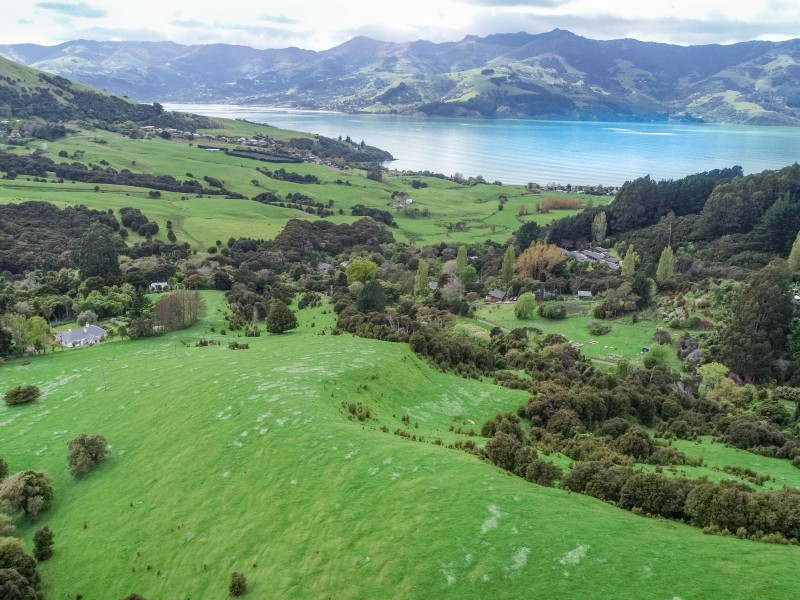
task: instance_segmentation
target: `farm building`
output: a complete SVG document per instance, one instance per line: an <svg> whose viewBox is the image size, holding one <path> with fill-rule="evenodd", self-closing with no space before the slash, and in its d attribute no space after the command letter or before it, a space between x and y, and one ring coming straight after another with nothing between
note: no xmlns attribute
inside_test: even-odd
<svg viewBox="0 0 800 600"><path fill-rule="evenodd" d="M485 302L490 303L496 303L503 302L506 297L506 293L498 289L494 289L487 294L485 298Z"/></svg>
<svg viewBox="0 0 800 600"><path fill-rule="evenodd" d="M56 334L57 341L64 347L71 348L83 346L97 343L103 340L107 334L106 330L96 325L88 325L83 328L75 329L71 329L67 331Z"/></svg>

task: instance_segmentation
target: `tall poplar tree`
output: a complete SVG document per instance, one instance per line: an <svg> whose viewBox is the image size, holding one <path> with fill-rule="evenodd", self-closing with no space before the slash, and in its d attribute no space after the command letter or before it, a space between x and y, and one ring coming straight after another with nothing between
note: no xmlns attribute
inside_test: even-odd
<svg viewBox="0 0 800 600"><path fill-rule="evenodd" d="M666 246L662 251L658 264L656 272L656 280L659 285L662 285L673 278L675 273L675 260L673 251L671 246Z"/></svg>
<svg viewBox="0 0 800 600"><path fill-rule="evenodd" d="M630 244L628 247L621 264L621 275L626 278L630 278L634 275L636 263L640 260L640 257L634 248L634 244Z"/></svg>
<svg viewBox="0 0 800 600"><path fill-rule="evenodd" d="M513 245L508 247L504 255L504 256L501 268L501 277L504 283L508 283L513 279L514 273L514 265L516 258L516 253Z"/></svg>
<svg viewBox="0 0 800 600"><path fill-rule="evenodd" d="M418 294L425 294L428 288L428 280L429 264L427 260L423 258L420 258L415 279L415 292Z"/></svg>
<svg viewBox="0 0 800 600"><path fill-rule="evenodd" d="M458 247L456 259L457 272L461 272L468 264L467 249L465 245L462 245Z"/></svg>
<svg viewBox="0 0 800 600"><path fill-rule="evenodd" d="M607 230L607 223L605 211L600 211L594 218L592 224L592 239L598 244L602 244L606 236Z"/></svg>

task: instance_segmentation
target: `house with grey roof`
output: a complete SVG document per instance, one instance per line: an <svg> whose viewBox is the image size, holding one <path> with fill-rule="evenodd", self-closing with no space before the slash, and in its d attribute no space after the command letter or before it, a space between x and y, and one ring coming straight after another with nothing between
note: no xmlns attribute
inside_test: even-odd
<svg viewBox="0 0 800 600"><path fill-rule="evenodd" d="M94 344L103 340L107 335L107 331L96 325L86 325L85 327L58 333L55 337L62 347L72 348Z"/></svg>
<svg viewBox="0 0 800 600"><path fill-rule="evenodd" d="M488 303L496 303L503 302L506 298L506 293L503 291L498 289L494 289L487 294L484 301Z"/></svg>

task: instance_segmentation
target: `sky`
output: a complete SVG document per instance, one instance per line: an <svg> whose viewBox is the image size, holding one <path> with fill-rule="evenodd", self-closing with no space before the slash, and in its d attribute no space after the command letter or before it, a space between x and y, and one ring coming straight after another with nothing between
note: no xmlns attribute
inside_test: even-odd
<svg viewBox="0 0 800 600"><path fill-rule="evenodd" d="M219 2L194 0L3 0L0 12L5 25L0 40L2 44L33 43L52 45L75 39L150 41L172 41L186 44L229 43L262 48L283 48L291 46L313 50L326 50L361 34L382 41L404 42L424 39L436 42L461 40L466 36L525 31L534 34L561 28L592 39L630 38L682 45L719 43L726 44L755 39L777 41L800 37L800 3L796 0L572 0L338 0L286 0L279 2L260 0L224 0Z"/></svg>

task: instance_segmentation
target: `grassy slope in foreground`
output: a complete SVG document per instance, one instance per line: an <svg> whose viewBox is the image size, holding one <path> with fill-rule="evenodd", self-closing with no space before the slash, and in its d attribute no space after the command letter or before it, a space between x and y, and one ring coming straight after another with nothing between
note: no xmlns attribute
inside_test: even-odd
<svg viewBox="0 0 800 600"><path fill-rule="evenodd" d="M248 339L252 349L232 352L225 345L199 348L179 343L212 336L207 327L219 324L221 295L207 292L211 315L203 324L176 335L138 342L116 342L5 365L2 371L4 387L25 383L43 386L45 395L34 405L0 409L0 445L12 469L47 469L53 476L57 504L36 523L19 531L29 541L34 528L47 524L56 532L55 556L40 566L49 598L115 599L135 590L149 598L225 598L230 571L245 572L252 597L299 598L469 598L529 596L599 598L781 598L791 596L800 549L710 536L684 525L640 517L587 497L529 484L467 454L428 443L411 442L378 430L384 424L393 432L407 411L413 432L450 442L449 424L472 419L478 424L499 410L514 407L525 398L519 393L433 371L403 345L318 333L331 323L332 315L302 310L300 330L284 336ZM102 432L112 445L111 456L96 472L77 482L66 473L66 441L81 432ZM376 418L365 425L347 419L339 407L341 400L367 402Z"/></svg>

